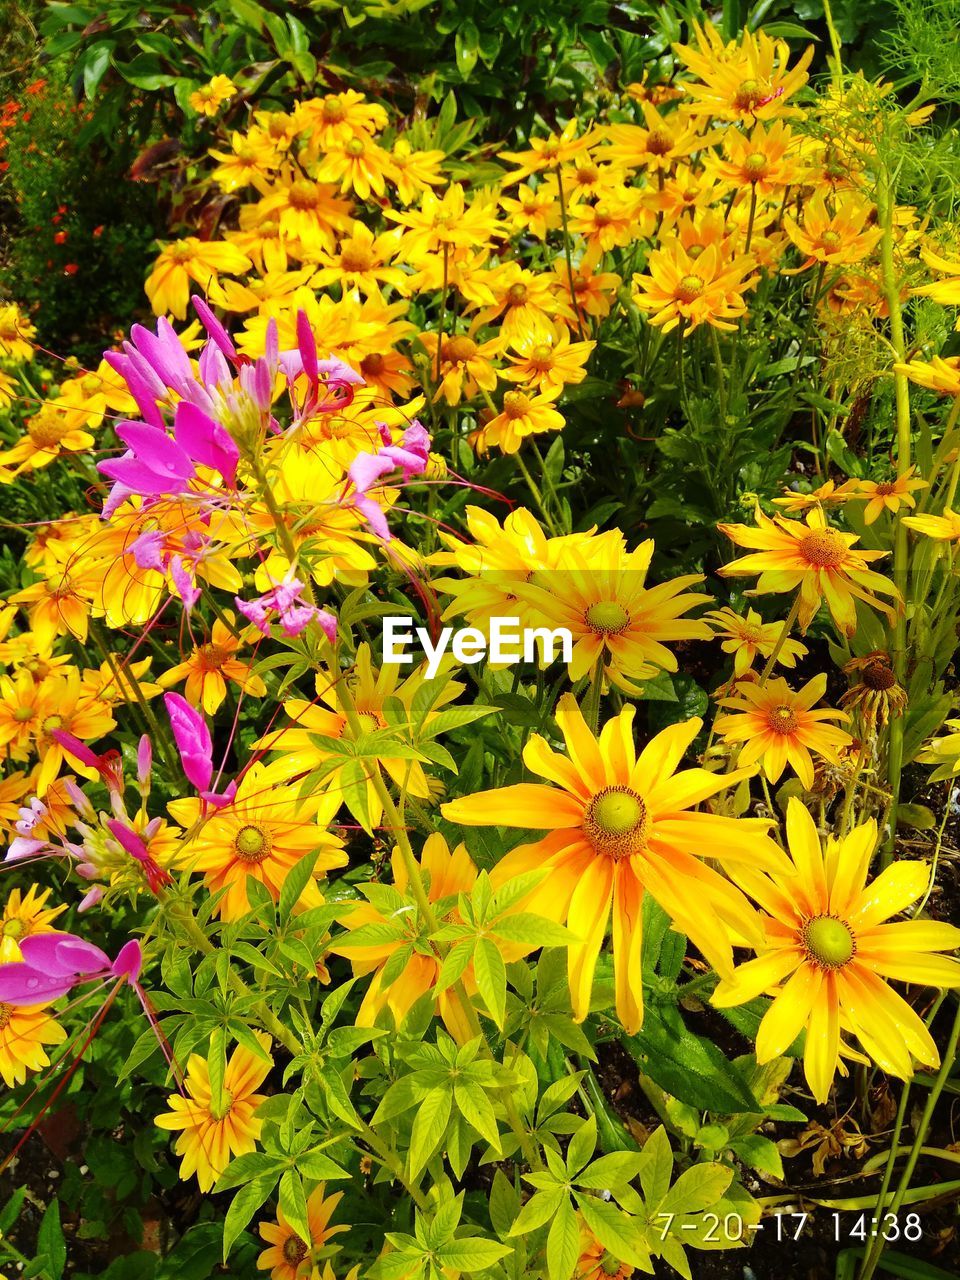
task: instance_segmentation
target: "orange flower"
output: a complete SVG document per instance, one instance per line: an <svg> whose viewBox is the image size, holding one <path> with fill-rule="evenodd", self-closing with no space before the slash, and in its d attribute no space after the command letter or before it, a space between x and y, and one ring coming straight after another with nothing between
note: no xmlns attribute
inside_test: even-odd
<svg viewBox="0 0 960 1280"><path fill-rule="evenodd" d="M749 255L735 255L731 249L714 243L696 257L691 257L677 238L650 252L647 262L648 275L634 274L633 299L639 308L653 313L651 323L669 332L682 322L688 333L704 322L722 330L735 331L737 327L731 320L737 320L746 313L745 292L756 284L758 276L748 274L754 269L754 261Z"/></svg>
<svg viewBox="0 0 960 1280"><path fill-rule="evenodd" d="M874 209L856 197L848 196L839 204L835 213L828 212L823 194L818 193L804 203L802 226L788 214L783 217L783 226L790 239L805 256L801 271L815 262L837 266L847 266L861 261L871 253L882 237L882 228L867 225Z"/></svg>
<svg viewBox="0 0 960 1280"><path fill-rule="evenodd" d="M848 721L849 717L844 712L830 709L812 710L826 690L827 676L823 674L815 677L799 692L792 691L783 678L771 680L764 686L747 681L739 682L736 687L737 696L721 700L721 704L734 714L719 716L715 732L727 742L743 742L737 762L742 766L760 761L769 782L777 782L788 762L808 791L813 787L814 769L811 750L834 764L838 763L837 751L853 742L850 734L824 722L830 720Z"/></svg>

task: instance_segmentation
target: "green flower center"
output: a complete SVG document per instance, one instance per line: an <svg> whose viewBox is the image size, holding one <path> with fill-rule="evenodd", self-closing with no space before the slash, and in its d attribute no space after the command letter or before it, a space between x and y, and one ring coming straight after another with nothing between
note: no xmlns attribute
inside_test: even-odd
<svg viewBox="0 0 960 1280"><path fill-rule="evenodd" d="M216 1121L222 1121L229 1113L233 1104L233 1098L229 1091L222 1090L221 1107L216 1109L211 1101L210 1112L211 1117Z"/></svg>
<svg viewBox="0 0 960 1280"><path fill-rule="evenodd" d="M837 917L824 915L812 918L804 926L801 932L801 938L809 959L821 967L831 969L841 968L852 958L856 950L856 942L853 934L848 925Z"/></svg>
<svg viewBox="0 0 960 1280"><path fill-rule="evenodd" d="M51 714L42 721L41 728L44 733L49 733L62 727L63 723L63 718L57 714Z"/></svg>
<svg viewBox="0 0 960 1280"><path fill-rule="evenodd" d="M26 927L22 920L14 918L6 921L0 927L0 934L15 939L22 937L25 933Z"/></svg>
<svg viewBox="0 0 960 1280"><path fill-rule="evenodd" d="M583 830L595 851L618 860L641 851L646 846L648 826L647 811L642 797L630 788L622 786L612 786L597 793L588 806L584 816Z"/></svg>
<svg viewBox="0 0 960 1280"><path fill-rule="evenodd" d="M602 601L589 606L585 612L584 619L589 627L595 632L604 635L619 634L629 626L631 620L628 612L622 605L615 601Z"/></svg>
<svg viewBox="0 0 960 1280"><path fill-rule="evenodd" d="M269 855L271 846L268 834L258 825L250 824L243 827L237 834L234 840L234 846L237 856L243 861L253 863L260 863Z"/></svg>
<svg viewBox="0 0 960 1280"><path fill-rule="evenodd" d="M13 712L13 720L19 723L26 723L35 717L35 709L30 706L19 706Z"/></svg>

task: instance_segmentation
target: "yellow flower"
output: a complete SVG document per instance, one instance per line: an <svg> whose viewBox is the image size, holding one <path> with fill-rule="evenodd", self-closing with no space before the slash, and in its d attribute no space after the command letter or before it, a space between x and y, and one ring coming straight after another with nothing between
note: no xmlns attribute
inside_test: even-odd
<svg viewBox="0 0 960 1280"><path fill-rule="evenodd" d="M759 198L769 198L783 192L784 188L801 180L797 162L798 140L784 121L778 119L768 129L759 121L748 134L733 129L727 130L723 137L723 158L708 155L707 164L720 178L737 187L753 188Z"/></svg>
<svg viewBox="0 0 960 1280"><path fill-rule="evenodd" d="M443 397L450 406L457 406L462 399L471 400L480 389L490 392L496 388L498 375L492 361L502 350L503 342L498 336L480 344L467 335L452 334L443 338L440 363L440 382L433 398L434 402ZM420 340L430 356L431 370L435 372L438 335L434 333L423 333Z"/></svg>
<svg viewBox="0 0 960 1280"><path fill-rule="evenodd" d="M231 803L208 813L179 856L179 865L204 874L206 885L213 894L226 889L215 910L227 922L241 919L250 909L247 893L247 879L251 876L264 885L276 902L291 867L315 849L318 854L312 877L298 901L305 909L320 905L323 900L316 883L328 870L347 864L341 840L326 830L339 809L340 797L318 791L302 797L300 787L279 785L260 762L247 770ZM169 813L184 827L197 823L202 813L201 802L191 797L170 802Z"/></svg>
<svg viewBox="0 0 960 1280"><path fill-rule="evenodd" d="M272 173L280 165L280 156L272 139L259 130L251 129L248 133L232 132L230 141L231 149L228 153L211 148L209 156L220 163L212 170L210 177L226 192L231 192L252 186L262 194L266 194Z"/></svg>
<svg viewBox="0 0 960 1280"><path fill-rule="evenodd" d="M596 344L592 342L571 343L569 331L565 325L558 324L553 327L553 334L544 342L540 333L532 332L511 340L512 352L507 354L512 366L502 371L501 376L506 380L534 387L543 394L559 393L566 384L580 384L586 377L586 363Z"/></svg>
<svg viewBox="0 0 960 1280"><path fill-rule="evenodd" d="M64 414L74 427L100 428L110 415L135 416L138 412L137 405L120 376L105 360L101 360L95 371L86 371L61 383L56 399L51 401L59 413Z"/></svg>
<svg viewBox="0 0 960 1280"><path fill-rule="evenodd" d="M841 1031L851 1031L880 1069L904 1079L913 1076L912 1057L935 1069L939 1061L937 1049L921 1018L883 979L945 987L960 987L960 962L929 953L955 949L960 943L960 928L920 919L884 924L924 894L929 881L929 867L922 862L897 861L868 885L867 877L878 834L873 820L859 826L841 840L829 839L824 849L812 818L796 797L788 805L787 833L795 875L758 875L734 866L732 876L764 908L765 941L756 958L739 966L732 980L723 980L712 998L717 1007L733 1007L768 992L776 997L760 1023L755 1052L761 1065L782 1054L805 1027L804 1075L816 1100L825 1103L839 1059Z"/></svg>
<svg viewBox="0 0 960 1280"><path fill-rule="evenodd" d="M760 761L768 781L778 782L787 763L793 768L805 788L810 791L814 782L814 767L811 751L834 764L839 763L838 750L852 743L850 734L824 722L831 720L849 721L845 712L829 709L813 710L826 691L827 675L813 677L798 693L791 690L784 679L771 679L764 686L743 680L736 685L736 696L722 699L720 704L734 714L721 715L716 722L716 733L728 743L743 742L737 761L742 767Z"/></svg>
<svg viewBox="0 0 960 1280"><path fill-rule="evenodd" d="M65 1030L48 1014L44 1012L50 1002L31 1006L16 1006L0 1001L0 1077L9 1088L24 1083L28 1073L48 1066L50 1061L44 1046L62 1043L66 1038Z"/></svg>
<svg viewBox="0 0 960 1280"><path fill-rule="evenodd" d="M924 246L920 251L924 262L930 267L947 277L930 284L912 290L916 295L930 298L941 305L954 306L960 305L960 259L946 259L932 249Z"/></svg>
<svg viewBox="0 0 960 1280"><path fill-rule="evenodd" d="M67 909L67 905L47 908L46 903L52 891L48 888L41 891L35 883L25 893L19 888L13 888L0 915L0 963L16 962L22 958L19 943L25 937L55 932L51 922Z"/></svg>
<svg viewBox="0 0 960 1280"><path fill-rule="evenodd" d="M569 121L560 134L552 133L546 138L530 138L530 148L519 152L498 152L498 158L519 166L503 179L503 186L511 185L535 173L563 164L589 147L592 140L589 134L576 137L577 123L576 119Z"/></svg>
<svg viewBox="0 0 960 1280"><path fill-rule="evenodd" d="M562 430L564 423L563 415L553 406L560 389L530 396L520 391L507 391L503 397L501 412L486 422L479 434L478 447L482 453L492 445L499 447L504 453L511 454L518 451L523 440L531 434Z"/></svg>
<svg viewBox="0 0 960 1280"><path fill-rule="evenodd" d="M896 612L876 598L876 592L889 596L901 607L900 593L891 582L869 568L869 563L888 553L853 548L858 537L828 527L822 511L817 507L808 513L805 523L778 516L769 518L757 507L755 528L737 524L721 524L717 527L737 545L758 549L754 552L718 569L720 576L735 576L756 573L760 575L752 594L763 594L800 591L799 623L801 631L805 632L824 599L835 622L844 635L853 636L857 626L855 598L882 612L893 622Z"/></svg>
<svg viewBox="0 0 960 1280"><path fill-rule="evenodd" d="M634 682L653 675L656 668L677 671L677 660L665 644L681 640L712 638L708 624L681 616L692 608L713 601L709 595L689 593L687 589L703 580L702 575L682 575L650 588L645 583L655 544L649 539L628 553L621 535L601 534L585 544L563 546L558 555L555 567L535 572L528 582L516 586L517 597L532 608L525 621L530 625L568 628L574 641L568 674L574 682L595 669L602 660L605 677L629 692L636 692Z"/></svg>
<svg viewBox="0 0 960 1280"><path fill-rule="evenodd" d="M419 209L402 211L385 208L384 216L406 228L402 241L404 252L411 260L426 254L435 254L445 249L474 249L487 244L501 229L493 197L482 194L475 196L471 204L466 203L463 186L453 182L441 196L429 189L424 191Z"/></svg>
<svg viewBox="0 0 960 1280"><path fill-rule="evenodd" d="M236 658L244 637L227 627L235 620L231 611L224 614L226 621L215 619L212 625L210 640L196 647L185 661L174 666L161 675L158 682L161 688L170 688L185 679L185 697L193 706L200 707L209 715L214 715L224 700L227 690L227 680L232 681L245 693L258 698L265 696L266 688L261 677L253 672L252 665Z"/></svg>
<svg viewBox="0 0 960 1280"><path fill-rule="evenodd" d="M0 304L0 358L8 359L17 363L25 362L32 359L34 348L32 340L36 334L36 327L22 313L16 303Z"/></svg>
<svg viewBox="0 0 960 1280"><path fill-rule="evenodd" d="M188 101L192 111L211 117L216 115L221 105L236 95L238 91L237 87L227 75L219 74L188 96Z"/></svg>
<svg viewBox="0 0 960 1280"><path fill-rule="evenodd" d="M487 295L492 295L493 301L482 306L473 322L473 327L478 328L500 318L501 335L506 342L535 333L540 341L549 341L554 330L554 318L561 316L572 318L563 299L558 297L554 289L552 278L547 274L537 274L523 267L517 261L510 261L485 273L483 284ZM471 310L476 308L477 303L471 303Z"/></svg>
<svg viewBox="0 0 960 1280"><path fill-rule="evenodd" d="M943 722L950 732L942 737L931 739L917 755L917 761L938 766L932 774L930 780L934 782L954 777L960 772L960 720L954 719Z"/></svg>
<svg viewBox="0 0 960 1280"><path fill-rule="evenodd" d="M596 271L602 255L598 247L588 251L580 262L573 265L571 294L571 281L565 258L561 256L554 261L552 269L554 276L554 290L559 289L564 301L576 314L577 322L582 325L587 317L602 318L609 315L622 278L614 272Z"/></svg>
<svg viewBox="0 0 960 1280"><path fill-rule="evenodd" d="M171 314L182 321L187 315L191 280L200 286L200 293L207 294L212 283L216 283L220 273L239 274L251 267L250 260L232 243L203 241L196 237L189 236L183 239L164 246L145 284L146 291L155 315Z"/></svg>
<svg viewBox="0 0 960 1280"><path fill-rule="evenodd" d="M776 646L783 628L780 622L763 623L759 613L749 608L745 618L728 607L704 614L704 620L709 619L714 628L716 635L725 637L721 647L723 652L734 655L734 677L739 678L751 668L758 654L763 658L768 658ZM794 667L798 658L804 656L808 650L802 643L788 638L781 645L777 659L780 665L790 668Z"/></svg>
<svg viewBox="0 0 960 1280"><path fill-rule="evenodd" d="M0 479L7 482L21 473L37 470L47 466L66 453L84 452L93 449L94 437L71 421L71 415L59 411L55 400L45 402L27 421L25 435L9 449L0 453L0 467L15 467L13 471Z"/></svg>
<svg viewBox="0 0 960 1280"><path fill-rule="evenodd" d="M389 1009L396 1027L400 1027L414 1002L436 986L442 964L429 944L418 944L418 915L400 917L410 928L410 937L404 941L392 940L372 945L334 944L329 950L349 960L355 977L371 978L355 1020L357 1026L374 1026L382 1009ZM424 843L418 866L428 879L428 899L433 904L444 901L444 920L449 923L463 923L455 902L459 893L470 894L477 876L477 869L463 844L458 844L452 853L442 835L434 832ZM436 993L436 1008L446 1027L459 1043L465 1043L473 1034L458 997L451 988ZM367 925L384 923L384 915L368 901L348 910L340 921L351 931ZM400 894L408 893L408 880L404 861L398 849L394 849L391 861L394 885ZM408 956L401 969L387 979L385 971L389 960L405 949ZM476 989L471 962L463 976L467 990L473 993Z"/></svg>
<svg viewBox="0 0 960 1280"><path fill-rule="evenodd" d="M338 282L343 290L358 289L365 295L380 297L381 285L388 284L403 294L408 278L401 269L391 265L399 249L399 234L393 230L377 236L360 222L354 224L351 234L340 240L334 252L321 251L316 255L320 269L311 277L311 286L318 287Z"/></svg>
<svg viewBox="0 0 960 1280"><path fill-rule="evenodd" d="M935 540L954 542L960 540L960 515L951 508L946 506L941 515L907 516L903 517L904 525Z"/></svg>
<svg viewBox="0 0 960 1280"><path fill-rule="evenodd" d="M60 564L46 578L9 597L10 602L26 608L32 631L39 647L43 649L51 647L57 636L71 635L82 643L86 643L91 602L90 586L83 577L69 572Z"/></svg>
<svg viewBox="0 0 960 1280"><path fill-rule="evenodd" d="M648 169L654 172L671 169L675 161L709 146L717 135L704 136L688 116L675 111L662 116L648 100L640 104L646 127L627 124L606 125L601 131L603 138L610 144L598 153L602 159L611 159L623 167L633 169Z"/></svg>
<svg viewBox="0 0 960 1280"><path fill-rule="evenodd" d="M293 111L294 136L308 135L307 155L312 158L356 136L370 136L383 130L389 122L387 112L380 104L367 101L363 95L353 90L300 101Z"/></svg>
<svg viewBox="0 0 960 1280"><path fill-rule="evenodd" d="M861 658L853 658L843 666L844 674L859 676L858 681L840 698L840 706L857 710L868 726L888 724L892 712L902 712L908 704L908 694L898 683L888 654L882 650L875 650Z"/></svg>
<svg viewBox="0 0 960 1280"><path fill-rule="evenodd" d="M290 250L301 257L314 256L321 250L334 251L336 243L336 233L347 231L351 226L351 204L337 195L335 187L317 182L302 176L286 173L256 207L261 218L276 218L281 238Z"/></svg>
<svg viewBox="0 0 960 1280"><path fill-rule="evenodd" d="M656 223L656 215L650 207L643 191L619 185L604 194L603 198L593 203L579 202L571 212L569 222L570 230L584 239L591 250L605 252L628 245L651 234Z"/></svg>
<svg viewBox="0 0 960 1280"><path fill-rule="evenodd" d="M500 195L500 206L508 216L510 226L514 232L525 232L541 240L545 240L549 232L558 228L561 222L561 212L557 195L556 184L542 181L535 189L527 182L517 188L516 198Z"/></svg>
<svg viewBox="0 0 960 1280"><path fill-rule="evenodd" d="M871 525L877 520L884 510L896 514L902 506L912 509L917 504L911 492L928 487L926 481L916 477L916 467L912 466L907 472L890 481L878 482L866 480L855 481L851 497L868 500L864 512L865 525Z"/></svg>
<svg viewBox="0 0 960 1280"><path fill-rule="evenodd" d="M801 270L816 262L836 266L847 266L861 261L871 253L883 236L882 228L868 225L868 221L874 212L873 208L856 197L848 196L837 204L836 212L830 214L822 194L818 193L804 202L802 225L789 215L784 215L783 226L790 239L805 257Z"/></svg>
<svg viewBox="0 0 960 1280"><path fill-rule="evenodd" d="M407 138L397 137L391 151L392 171L390 178L396 188L397 195L401 203L409 205L428 187L441 185L445 178L437 171L447 156L443 150L414 150Z"/></svg>
<svg viewBox="0 0 960 1280"><path fill-rule="evenodd" d="M270 1280L319 1280L319 1273L316 1268L317 1255L335 1235L350 1229L347 1225L329 1226L330 1219L343 1196L342 1191L327 1197L325 1184L321 1183L313 1190L306 1203L310 1240L305 1242L292 1228L279 1206L276 1223L260 1223L259 1235L270 1247L261 1252L257 1260L257 1270L270 1270Z"/></svg>
<svg viewBox="0 0 960 1280"><path fill-rule="evenodd" d="M266 1096L256 1092L272 1068L269 1036L261 1032L254 1032L263 1054L255 1054L244 1045L238 1044L225 1067L221 1099L214 1103L207 1059L193 1053L189 1058L185 1083L185 1095L175 1094L168 1098L169 1111L156 1117L155 1122L159 1128L180 1132L173 1149L182 1159L178 1176L185 1181L195 1174L202 1193L208 1192L227 1168L233 1157L254 1152L263 1125L255 1115Z"/></svg>
<svg viewBox="0 0 960 1280"><path fill-rule="evenodd" d="M356 133L350 138L328 149L313 172L317 181L338 184L341 194L352 192L362 200L367 200L374 196L384 197L387 180L395 177L391 154L366 134Z"/></svg>
<svg viewBox="0 0 960 1280"><path fill-rule="evenodd" d="M787 106L787 100L808 81L807 68L813 56L813 45L809 45L795 66L788 71L789 45L783 40L774 40L763 31L753 32L744 29L740 42L725 44L721 35L710 22L692 25L698 48L676 44L674 51L687 68L699 77L700 82L684 82L684 88L694 102L684 103L683 110L715 119L746 122L799 114L798 110Z"/></svg>
<svg viewBox="0 0 960 1280"><path fill-rule="evenodd" d="M906 363L895 363L893 372L905 375L916 384L942 395L960 396L960 357L952 357L942 358L935 355L930 361L912 360Z"/></svg>
<svg viewBox="0 0 960 1280"><path fill-rule="evenodd" d="M754 267L754 260L748 255L737 255L727 246L714 243L692 258L677 238L653 250L647 260L648 275L634 274L633 300L641 309L652 312L651 323L669 332L683 321L687 334L704 322L722 330L735 331L738 325L731 323L746 313L745 292L756 284L758 276L750 274Z"/></svg>
<svg viewBox="0 0 960 1280"><path fill-rule="evenodd" d="M800 513L815 507L845 503L852 495L857 481L848 480L838 486L831 478L818 487L806 493L796 492L786 487L783 496L771 499L772 503L790 514Z"/></svg>
<svg viewBox="0 0 960 1280"><path fill-rule="evenodd" d="M557 785L523 783L448 802L441 810L450 822L474 826L498 825L547 831L540 840L514 848L492 871L494 888L533 870L547 872L545 879L524 901L524 909L567 924L580 941L568 948L569 981L575 1018L581 1022L589 1012L595 968L612 912L616 1008L625 1029L634 1034L642 1023L641 917L643 892L647 890L719 971L730 974L733 960L729 938L756 935L753 913L742 894L722 875L698 859L704 855L771 869L781 864L781 853L765 833L769 824L755 819L733 819L693 808L748 775L745 769L723 777L698 769L674 772L703 723L696 718L661 731L637 758L633 735L633 705L606 723L598 739L588 728L571 693L559 701L556 718L567 747L567 756L551 750L540 734L531 735L523 751L524 764L534 773Z"/></svg>

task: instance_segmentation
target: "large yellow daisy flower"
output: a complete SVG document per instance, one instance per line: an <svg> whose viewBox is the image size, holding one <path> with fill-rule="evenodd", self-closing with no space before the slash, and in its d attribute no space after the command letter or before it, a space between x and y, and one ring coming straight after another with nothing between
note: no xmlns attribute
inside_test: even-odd
<svg viewBox="0 0 960 1280"><path fill-rule="evenodd" d="M175 1094L167 1099L171 1110L155 1117L157 1127L180 1132L175 1144L175 1153L181 1157L180 1178L185 1181L195 1174L202 1192L210 1191L234 1156L254 1152L262 1126L255 1113L266 1097L256 1092L271 1069L272 1061L269 1056L270 1039L264 1032L254 1032L266 1056L255 1055L245 1045L238 1045L226 1065L220 1105L214 1106L207 1059L193 1053L188 1060L184 1095Z"/></svg>
<svg viewBox="0 0 960 1280"><path fill-rule="evenodd" d="M45 1010L46 1004L30 1006L16 1006L0 1001L0 1077L9 1088L23 1083L28 1073L48 1066L50 1060L43 1046L58 1044L67 1038L65 1031Z"/></svg>
<svg viewBox="0 0 960 1280"><path fill-rule="evenodd" d="M812 817L795 797L788 806L787 834L796 876L761 875L739 865L731 870L738 883L764 908L765 943L756 958L739 966L732 980L723 980L712 998L719 1008L739 1005L767 992L776 996L759 1027L755 1052L761 1064L781 1055L805 1027L807 1031L803 1070L816 1100L825 1102L839 1059L841 1030L852 1032L881 1069L904 1079L913 1075L912 1057L933 1068L940 1059L931 1035L912 1007L883 980L888 978L943 987L960 987L960 961L929 953L955 949L960 943L960 928L922 919L885 924L926 892L930 869L922 862L896 862L867 885L868 868L878 839L874 820L858 826L841 840L830 839L824 849Z"/></svg>
<svg viewBox="0 0 960 1280"><path fill-rule="evenodd" d="M546 836L512 850L492 871L494 887L535 869L548 874L526 901L526 909L566 924L580 940L567 951L574 1016L582 1022L589 1010L595 969L612 912L617 1014L629 1032L637 1032L642 1022L641 907L646 888L719 971L731 973L731 938L757 934L752 912L742 894L717 871L698 860L705 855L757 867L782 867L784 858L766 832L769 823L754 819L736 819L693 809L749 774L746 769L722 777L698 768L675 772L702 723L698 717L662 730L637 757L632 728L634 709L631 705L606 723L598 739L589 729L572 695L561 698L556 717L568 754L554 752L540 735L531 735L522 757L530 770L554 784L523 783L448 802L441 810L448 821L468 825L498 825L542 829Z"/></svg>

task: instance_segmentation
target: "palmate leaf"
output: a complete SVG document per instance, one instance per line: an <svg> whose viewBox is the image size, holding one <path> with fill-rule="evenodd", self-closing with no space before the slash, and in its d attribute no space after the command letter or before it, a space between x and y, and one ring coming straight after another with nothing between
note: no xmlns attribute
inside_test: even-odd
<svg viewBox="0 0 960 1280"><path fill-rule="evenodd" d="M580 1252L580 1227L569 1197L564 1196L559 1204L548 1234L546 1250L547 1266L550 1280L569 1280L574 1272Z"/></svg>

